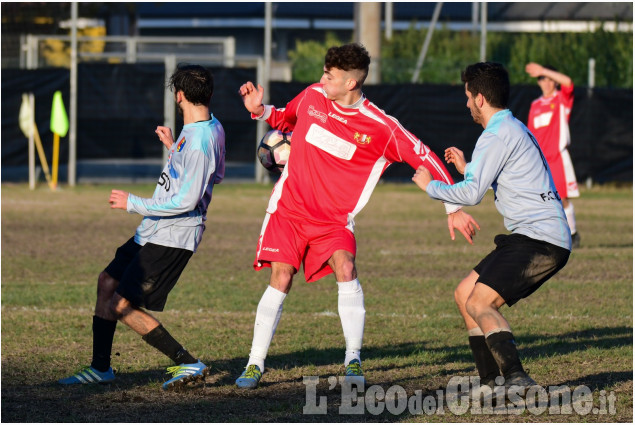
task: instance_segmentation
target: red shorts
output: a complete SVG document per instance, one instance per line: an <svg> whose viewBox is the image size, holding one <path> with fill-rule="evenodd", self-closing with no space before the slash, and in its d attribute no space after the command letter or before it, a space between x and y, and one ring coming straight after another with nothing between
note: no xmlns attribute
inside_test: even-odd
<svg viewBox="0 0 635 425"><path fill-rule="evenodd" d="M560 154L558 158L553 160L548 161L556 189L562 199L573 198L579 197L579 191L577 185L577 181L570 156L567 150L563 150Z"/></svg>
<svg viewBox="0 0 635 425"><path fill-rule="evenodd" d="M336 250L345 250L356 255L356 241L353 233L342 225L333 225L315 224L300 220L281 216L277 213L271 214L267 213L264 220L258 245L254 268L259 271L264 267L271 267L270 262L279 262L288 264L299 270L302 262L304 269L305 278L307 282L316 281L333 272L327 262Z"/></svg>

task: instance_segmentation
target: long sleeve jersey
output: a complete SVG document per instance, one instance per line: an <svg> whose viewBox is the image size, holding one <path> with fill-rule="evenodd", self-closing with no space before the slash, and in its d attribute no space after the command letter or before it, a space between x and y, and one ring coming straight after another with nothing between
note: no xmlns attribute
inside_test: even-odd
<svg viewBox="0 0 635 425"><path fill-rule="evenodd" d="M272 127L286 132L293 131L291 154L283 173L274 189L267 209L269 213L277 212L314 223L342 224L354 232L354 218L367 203L383 172L392 162L406 162L414 168L423 165L430 170L434 177L448 184L452 184L452 179L444 165L434 153L415 136L403 128L396 119L388 115L363 96L354 105L342 106L327 98L320 83L308 87L281 109L266 104L262 117L251 117L266 120ZM446 205L447 212L454 212L460 207L453 205Z"/></svg>
<svg viewBox="0 0 635 425"><path fill-rule="evenodd" d="M527 126L538 142L548 162L550 163L560 158L560 152L566 149L570 144L570 136L569 121L574 99L574 87L572 83L570 86L562 86L553 96L547 97L542 96L532 102L529 113Z"/></svg>
<svg viewBox="0 0 635 425"><path fill-rule="evenodd" d="M430 182L426 190L430 197L467 206L480 203L488 189L492 187L494 191L496 208L504 218L504 225L509 231L547 242L571 250L571 236L561 201L557 196L555 186L545 159L535 139L526 126L514 117L509 110L502 110L493 115L477 142L472 155L472 161L466 165L464 180L453 185L435 181Z"/></svg>
<svg viewBox="0 0 635 425"><path fill-rule="evenodd" d="M169 157L159 179L152 198L142 198L130 193L127 202L127 212L140 214L144 217L135 234L135 242L143 246L148 242L164 246L185 249L195 252L202 238L208 206L211 201L213 186L223 180L225 169L225 133L219 121L212 115L210 120L192 123L184 125L180 135L170 149Z"/></svg>

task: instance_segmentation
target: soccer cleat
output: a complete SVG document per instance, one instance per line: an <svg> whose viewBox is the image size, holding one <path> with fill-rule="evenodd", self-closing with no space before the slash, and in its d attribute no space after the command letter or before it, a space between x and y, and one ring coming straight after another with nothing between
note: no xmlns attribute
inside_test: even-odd
<svg viewBox="0 0 635 425"><path fill-rule="evenodd" d="M172 378L164 383L162 387L164 390L181 387L187 383L199 380L203 380L209 373L209 368L199 360L197 363L187 364L181 364L177 366L167 367L167 373L172 374Z"/></svg>
<svg viewBox="0 0 635 425"><path fill-rule="evenodd" d="M100 383L103 384L112 382L115 378L112 368L110 368L105 372L101 372L90 366L88 366L83 369L74 375L58 380L58 383L63 385L86 384Z"/></svg>
<svg viewBox="0 0 635 425"><path fill-rule="evenodd" d="M346 367L345 378L346 383L357 383L365 386L365 380L363 372L361 366L359 359L352 359Z"/></svg>
<svg viewBox="0 0 635 425"><path fill-rule="evenodd" d="M571 235L572 241L572 249L579 248L581 244L581 240L580 236L578 232L575 233Z"/></svg>
<svg viewBox="0 0 635 425"><path fill-rule="evenodd" d="M505 380L505 384L506 390L513 386L521 387L522 391L518 394L524 395L528 388L538 385L537 383L523 371L511 373Z"/></svg>
<svg viewBox="0 0 635 425"><path fill-rule="evenodd" d="M262 373L257 365L252 364L248 365L240 376L235 382L238 388L254 389L257 387L262 376Z"/></svg>

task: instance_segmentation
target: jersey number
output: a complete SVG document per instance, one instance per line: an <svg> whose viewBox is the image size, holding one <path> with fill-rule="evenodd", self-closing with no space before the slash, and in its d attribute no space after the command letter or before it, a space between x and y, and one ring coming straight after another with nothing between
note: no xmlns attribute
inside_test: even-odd
<svg viewBox="0 0 635 425"><path fill-rule="evenodd" d="M164 186L166 191L169 191L170 189L170 180L168 175L164 172L161 173L160 179L158 183L160 186Z"/></svg>

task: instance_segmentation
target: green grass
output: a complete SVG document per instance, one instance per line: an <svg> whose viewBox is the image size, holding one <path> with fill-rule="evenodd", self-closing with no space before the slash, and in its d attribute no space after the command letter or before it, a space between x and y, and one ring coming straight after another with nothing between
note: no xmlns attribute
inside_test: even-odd
<svg viewBox="0 0 635 425"><path fill-rule="evenodd" d="M95 302L97 276L114 256L115 249L132 235L141 217L110 209L107 202L110 186L83 186L51 192L43 186L32 192L24 185L3 185L2 190L2 421L11 422L525 422L632 422L633 416L633 195L631 187L599 187L584 191L575 204L582 248L574 251L567 266L531 297L501 311L512 325L525 366L540 385L589 386L596 406L603 390L616 396L616 415L533 415L528 412L518 415L436 414L431 415L391 414L340 415L341 387L329 389L328 377L342 375L344 342L337 312L337 290L332 276L307 285L301 273L296 277L268 356L261 387L254 391L238 391L232 383L244 367L251 343L255 309L268 282L268 272L254 272L251 265L271 186L224 183L215 189L203 242L171 294L165 311L155 314L165 327L193 353L213 367L206 382L176 393L161 390L169 360L143 342L140 337L120 323L115 336L112 364L118 379L110 386L62 388L54 382L90 362L92 347L91 318ZM410 397L420 389L426 396L446 387L451 376L475 375L465 331L452 297L454 287L493 246L494 235L506 232L489 192L482 205L468 209L482 227L472 247L459 234L454 242L449 239L443 208L412 185L380 184L365 210L357 217L358 270L365 294L367 317L362 357L369 385L402 386ZM327 415L302 415L306 392L302 376L320 376L317 395L327 397ZM148 197L154 189L149 185L118 185L123 189Z"/></svg>

